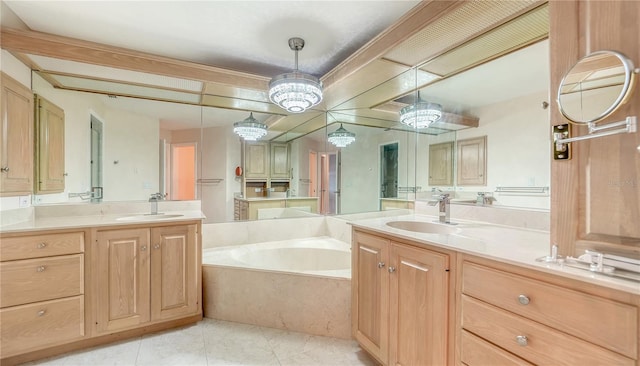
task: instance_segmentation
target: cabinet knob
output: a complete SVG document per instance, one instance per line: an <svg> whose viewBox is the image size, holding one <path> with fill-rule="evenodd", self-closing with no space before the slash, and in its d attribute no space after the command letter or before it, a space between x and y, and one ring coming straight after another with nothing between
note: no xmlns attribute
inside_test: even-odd
<svg viewBox="0 0 640 366"><path fill-rule="evenodd" d="M45 266L40 266L36 268L36 271L39 272L44 272L46 268Z"/></svg>
<svg viewBox="0 0 640 366"><path fill-rule="evenodd" d="M160 248L160 244L155 244L154 246L154 250L155 248L156 250Z"/></svg>
<svg viewBox="0 0 640 366"><path fill-rule="evenodd" d="M0 168L0 171L3 172L9 172L9 167L8 166Z"/></svg>
<svg viewBox="0 0 640 366"><path fill-rule="evenodd" d="M384 262L379 262L377 266L379 267L377 268L382 268L386 265L385 264Z"/></svg>
<svg viewBox="0 0 640 366"><path fill-rule="evenodd" d="M388 270L389 273L391 273L395 272L396 268L394 267L389 267Z"/></svg>
<svg viewBox="0 0 640 366"><path fill-rule="evenodd" d="M530 303L530 299L525 295L522 294L518 296L518 302L522 305L528 305Z"/></svg>
<svg viewBox="0 0 640 366"><path fill-rule="evenodd" d="M37 312L37 316L40 317L44 316L46 312L46 310L41 310Z"/></svg>
<svg viewBox="0 0 640 366"><path fill-rule="evenodd" d="M519 345L522 346L527 346L528 344L528 340L526 336L520 335L518 336L516 336L516 340Z"/></svg>
<svg viewBox="0 0 640 366"><path fill-rule="evenodd" d="M48 245L44 242L40 242L42 243L38 243L37 246L38 249L42 249L46 247Z"/></svg>
<svg viewBox="0 0 640 366"><path fill-rule="evenodd" d="M141 246L141 251L146 251L147 247L148 246L145 245Z"/></svg>

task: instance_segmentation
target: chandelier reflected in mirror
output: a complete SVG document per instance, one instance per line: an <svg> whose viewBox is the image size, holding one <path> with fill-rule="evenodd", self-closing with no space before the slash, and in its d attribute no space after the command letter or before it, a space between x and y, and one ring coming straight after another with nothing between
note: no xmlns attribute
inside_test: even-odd
<svg viewBox="0 0 640 366"><path fill-rule="evenodd" d="M337 147L345 147L355 141L355 133L348 131L343 128L342 124L340 124L340 127L335 131L328 134L328 141Z"/></svg>
<svg viewBox="0 0 640 366"><path fill-rule="evenodd" d="M253 116L250 112L250 116L242 121L236 122L235 121L233 131L245 140L251 141L255 141L261 138L267 134L267 126L257 120Z"/></svg>
<svg viewBox="0 0 640 366"><path fill-rule="evenodd" d="M418 101L401 109L400 114L400 121L401 123L416 129L424 129L429 127L433 123L441 119L442 115L442 106L439 104L421 100L418 91Z"/></svg>
<svg viewBox="0 0 640 366"><path fill-rule="evenodd" d="M290 73L281 74L273 78L269 84L269 99L275 104L292 113L300 113L318 104L322 101L322 84L319 79L309 74L303 73L298 70L298 51L304 47L304 40L300 38L295 37L288 40L289 46L295 53L295 69Z"/></svg>

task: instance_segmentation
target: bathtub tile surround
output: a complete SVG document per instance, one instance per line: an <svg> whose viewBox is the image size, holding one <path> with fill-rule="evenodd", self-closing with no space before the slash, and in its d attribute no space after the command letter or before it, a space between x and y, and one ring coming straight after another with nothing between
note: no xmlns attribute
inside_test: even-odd
<svg viewBox="0 0 640 366"><path fill-rule="evenodd" d="M308 275L238 268L203 265L203 304L204 316L208 318L251 324L310 334L349 339L351 335L350 306L350 279L312 276Z"/></svg>
<svg viewBox="0 0 640 366"><path fill-rule="evenodd" d="M320 366L351 365L374 366L375 362L351 340L323 337L249 325L208 319L205 318L197 324L135 338L130 340L76 352L27 364L45 366L62 365L75 366L94 365L98 366L109 365L141 366L146 365L160 366L167 365L211 366L216 365L316 365Z"/></svg>

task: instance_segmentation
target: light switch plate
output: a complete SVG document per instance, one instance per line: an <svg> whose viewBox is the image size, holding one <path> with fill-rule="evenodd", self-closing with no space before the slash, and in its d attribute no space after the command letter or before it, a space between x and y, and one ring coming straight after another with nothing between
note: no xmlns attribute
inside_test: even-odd
<svg viewBox="0 0 640 366"><path fill-rule="evenodd" d="M29 196L19 196L19 206L20 208L24 208L29 206Z"/></svg>

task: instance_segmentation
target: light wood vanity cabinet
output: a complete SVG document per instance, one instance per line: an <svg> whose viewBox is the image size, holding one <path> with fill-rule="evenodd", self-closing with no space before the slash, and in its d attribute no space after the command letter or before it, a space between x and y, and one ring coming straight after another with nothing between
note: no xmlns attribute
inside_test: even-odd
<svg viewBox="0 0 640 366"><path fill-rule="evenodd" d="M355 338L366 350L384 364L395 365L443 365L447 363L449 291L449 255L426 249L395 242L382 237L356 230L354 234L352 257L352 329Z"/></svg>
<svg viewBox="0 0 640 366"><path fill-rule="evenodd" d="M197 235L197 226L192 224L142 228L125 228L97 231L94 252L98 254L93 259L96 272L92 285L95 292L96 330L98 334L133 328L149 323L200 314L200 245Z"/></svg>
<svg viewBox="0 0 640 366"><path fill-rule="evenodd" d="M63 192L65 187L65 149L64 137L65 131L65 120L64 111L54 104L38 95L35 96L35 193L52 193Z"/></svg>
<svg viewBox="0 0 640 366"><path fill-rule="evenodd" d="M0 251L0 326L1 340L0 353L3 359L18 354L66 343L84 338L85 334L84 293L84 232L71 232L69 233L34 234L14 236L3 236Z"/></svg>
<svg viewBox="0 0 640 366"><path fill-rule="evenodd" d="M460 361L469 366L487 364L486 360L510 360L517 364L564 365L590 364L607 365L637 365L638 353L638 304L617 301L607 296L601 296L569 288L565 285L537 279L534 271L515 274L504 268L493 268L490 262L478 263L472 260L466 260L461 262L461 292L458 305L461 316L459 325Z"/></svg>
<svg viewBox="0 0 640 366"><path fill-rule="evenodd" d="M266 142L244 142L244 175L246 179L268 179L269 175L269 144Z"/></svg>
<svg viewBox="0 0 640 366"><path fill-rule="evenodd" d="M32 193L33 187L33 147L34 142L33 95L30 89L9 76L1 72L1 101L0 112L1 116L0 131L0 196L13 196Z"/></svg>

